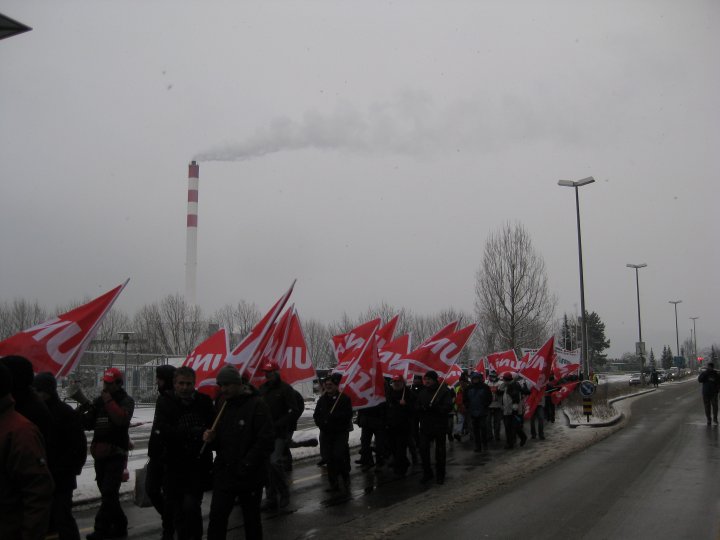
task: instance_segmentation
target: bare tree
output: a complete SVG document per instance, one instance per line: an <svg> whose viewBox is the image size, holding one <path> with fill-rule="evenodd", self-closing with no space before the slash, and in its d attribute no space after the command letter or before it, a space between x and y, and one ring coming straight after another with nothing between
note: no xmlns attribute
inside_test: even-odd
<svg viewBox="0 0 720 540"><path fill-rule="evenodd" d="M330 367L334 364L334 356L330 342L332 337L327 326L317 320L311 319L305 320L301 319L303 331L307 344L310 357L316 369L326 369Z"/></svg>
<svg viewBox="0 0 720 540"><path fill-rule="evenodd" d="M228 332L231 345L236 342L238 342L248 334L261 318L262 314L256 304L240 300L236 306L227 304L215 312L211 320L220 326L226 328Z"/></svg>
<svg viewBox="0 0 720 540"><path fill-rule="evenodd" d="M20 332L48 319L49 317L46 311L39 305L37 301L31 302L24 299L15 299L10 302L3 302L0 306L0 339L4 339Z"/></svg>
<svg viewBox="0 0 720 540"><path fill-rule="evenodd" d="M169 355L183 356L188 354L192 349L204 339L208 337L208 324L203 320L200 308L187 303L182 295L176 294L167 296L160 302L144 306L136 315L134 321L135 330L139 339L143 341L146 350Z"/></svg>
<svg viewBox="0 0 720 540"><path fill-rule="evenodd" d="M503 349L536 346L547 338L557 299L549 292L543 257L534 250L529 233L520 223L513 224L507 223L499 232L492 234L486 242L482 263L476 275L476 294L475 307L478 318L483 325L484 341L493 343Z"/></svg>

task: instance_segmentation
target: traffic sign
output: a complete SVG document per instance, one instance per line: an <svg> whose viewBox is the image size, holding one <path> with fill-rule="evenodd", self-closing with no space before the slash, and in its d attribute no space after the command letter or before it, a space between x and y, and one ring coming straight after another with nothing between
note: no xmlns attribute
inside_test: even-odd
<svg viewBox="0 0 720 540"><path fill-rule="evenodd" d="M589 380L585 380L580 383L579 388L580 393L584 397L589 397L593 395L595 391L595 386L593 382Z"/></svg>

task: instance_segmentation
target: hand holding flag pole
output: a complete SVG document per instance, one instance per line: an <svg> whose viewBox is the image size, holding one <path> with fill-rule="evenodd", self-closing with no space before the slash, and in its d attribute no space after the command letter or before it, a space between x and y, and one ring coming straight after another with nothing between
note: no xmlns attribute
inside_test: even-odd
<svg viewBox="0 0 720 540"><path fill-rule="evenodd" d="M204 443L203 444L200 451L200 455L203 454L207 446L207 444L213 440L215 436L215 431L218 424L223 414L227 404L227 399L223 404L220 410L213 423L212 427L203 434Z"/></svg>

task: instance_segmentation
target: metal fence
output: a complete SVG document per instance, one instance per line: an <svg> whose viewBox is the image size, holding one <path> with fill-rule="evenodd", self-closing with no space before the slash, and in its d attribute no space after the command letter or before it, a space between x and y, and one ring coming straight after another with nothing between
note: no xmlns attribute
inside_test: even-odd
<svg viewBox="0 0 720 540"><path fill-rule="evenodd" d="M131 353L126 356L122 353L110 351L104 352L86 351L80 363L71 376L62 382L62 388L64 392L72 381L80 386L84 394L91 400L98 396L102 389L102 376L104 371L110 367L116 367L125 372L125 388L128 393L135 401L136 405L147 405L155 403L157 396L155 370L157 366L167 364L169 360L167 356L145 353Z"/></svg>

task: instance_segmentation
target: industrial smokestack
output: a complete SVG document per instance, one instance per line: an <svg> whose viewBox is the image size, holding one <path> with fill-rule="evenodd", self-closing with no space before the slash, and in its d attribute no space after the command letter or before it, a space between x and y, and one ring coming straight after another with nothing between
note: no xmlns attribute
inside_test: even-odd
<svg viewBox="0 0 720 540"><path fill-rule="evenodd" d="M185 299L187 303L194 306L196 303L196 282L197 260L197 237L198 215L198 197L199 175L199 166L194 160L189 164L188 177L188 192L187 225L186 262L186 280Z"/></svg>

